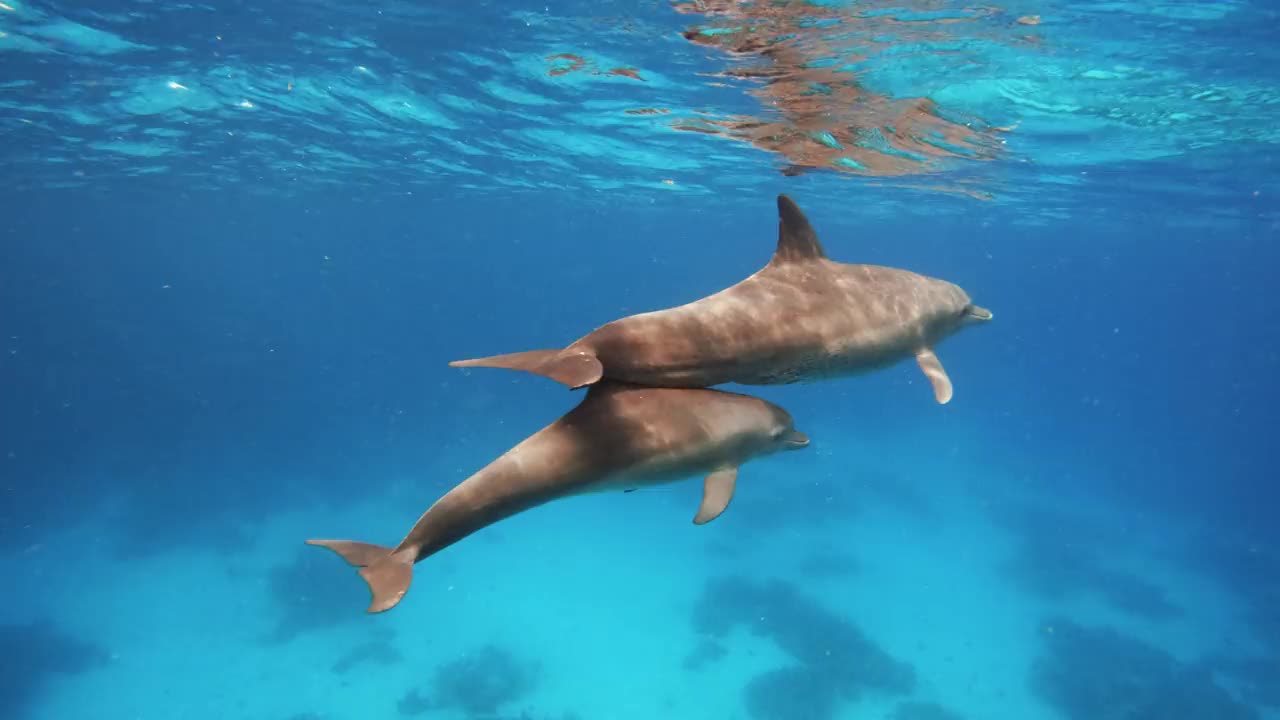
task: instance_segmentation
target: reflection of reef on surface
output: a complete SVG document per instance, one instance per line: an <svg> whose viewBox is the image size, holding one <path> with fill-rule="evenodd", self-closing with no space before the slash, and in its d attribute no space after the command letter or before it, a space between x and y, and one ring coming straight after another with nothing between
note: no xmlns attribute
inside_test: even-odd
<svg viewBox="0 0 1280 720"><path fill-rule="evenodd" d="M591 75L608 75L619 76L645 82L638 69L627 67L618 67L603 69L596 68L593 62L580 56L569 53L552 54L546 58L549 64L548 75L554 77L574 72L585 72Z"/></svg>
<svg viewBox="0 0 1280 720"><path fill-rule="evenodd" d="M1050 618L1041 624L1044 653L1032 666L1031 687L1067 718L1088 718L1092 720L1167 720L1171 718L1213 718L1217 720L1258 720L1257 710L1241 703L1215 682L1208 670L1180 662L1166 651L1104 627L1085 627L1062 618Z"/></svg>
<svg viewBox="0 0 1280 720"><path fill-rule="evenodd" d="M924 19L898 6L868 7L836 7L804 2L749 3L732 0L696 0L674 4L677 12L714 17L710 26L689 28L682 35L692 43L721 49L736 58L753 55L769 62L765 66L731 68L723 76L760 81L751 92L768 109L771 117L691 118L675 122L675 129L732 138L784 157L784 174L795 175L815 168L882 177L931 172L950 160L990 160L1000 153L999 131L974 118L951 118L929 98L894 98L871 91L859 82L855 65L898 46L954 42L958 37L940 28L978 19L991 11L973 10ZM981 191L962 189L966 194L985 199L989 196ZM914 16L907 22L900 15Z"/></svg>
<svg viewBox="0 0 1280 720"><path fill-rule="evenodd" d="M833 714L842 701L855 701L868 691L894 695L911 693L916 683L914 668L895 659L865 636L857 627L804 597L793 585L778 580L760 581L738 576L709 580L694 608L691 619L698 633L711 638L722 638L737 625L746 625L754 635L771 638L795 663L763 674L748 682L743 700L756 720L820 720Z"/></svg>
<svg viewBox="0 0 1280 720"><path fill-rule="evenodd" d="M46 622L15 625L0 625L0 694L0 718L21 718L26 709L49 681L57 677L80 674L103 665L107 660L106 653L101 649L75 637L68 637L51 628Z"/></svg>
<svg viewBox="0 0 1280 720"><path fill-rule="evenodd" d="M402 715L413 716L429 713L434 710L453 708L462 711L466 717L485 718L496 718L503 707L515 703L531 691L537 679L537 667L517 658L504 648L490 644L437 668L430 696L425 696L417 689L411 690L399 701L398 708Z"/></svg>

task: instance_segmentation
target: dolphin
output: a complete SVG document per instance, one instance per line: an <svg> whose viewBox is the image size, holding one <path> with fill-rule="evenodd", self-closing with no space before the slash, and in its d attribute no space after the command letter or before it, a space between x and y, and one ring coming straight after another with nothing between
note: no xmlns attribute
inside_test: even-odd
<svg viewBox="0 0 1280 720"><path fill-rule="evenodd" d="M577 406L450 490L426 510L396 548L348 540L308 539L307 544L329 548L359 570L371 591L370 613L384 612L398 604L409 588L413 565L498 521L556 499L593 492L634 489L705 475L702 500L692 522L701 526L725 511L734 493L739 466L753 458L808 446L808 437L795 430L793 419L785 409L753 396L710 389L657 388L607 381L594 384Z"/></svg>
<svg viewBox="0 0 1280 720"><path fill-rule="evenodd" d="M779 235L775 254L764 268L729 288L682 306L628 316L608 323L560 350L537 350L450 362L452 367L491 367L521 370L549 377L576 390L606 378L643 385L670 387L708 387L730 382L748 385L769 385L808 382L883 368L913 356L931 384L937 403L949 403L953 393L951 382L934 351L934 345L966 325L992 320L991 311L973 304L964 290L949 282L894 268L828 260L813 228L799 207L786 195L778 195Z"/></svg>

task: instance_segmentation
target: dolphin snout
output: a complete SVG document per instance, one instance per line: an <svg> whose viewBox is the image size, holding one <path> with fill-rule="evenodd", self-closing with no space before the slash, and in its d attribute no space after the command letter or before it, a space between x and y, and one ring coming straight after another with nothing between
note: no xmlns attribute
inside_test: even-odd
<svg viewBox="0 0 1280 720"><path fill-rule="evenodd" d="M798 431L790 431L783 439L783 444L786 449L798 449L803 448L809 445L809 439L805 434Z"/></svg>
<svg viewBox="0 0 1280 720"><path fill-rule="evenodd" d="M965 315L971 319L981 321L988 321L993 318L993 314L990 310L970 303L965 309Z"/></svg>

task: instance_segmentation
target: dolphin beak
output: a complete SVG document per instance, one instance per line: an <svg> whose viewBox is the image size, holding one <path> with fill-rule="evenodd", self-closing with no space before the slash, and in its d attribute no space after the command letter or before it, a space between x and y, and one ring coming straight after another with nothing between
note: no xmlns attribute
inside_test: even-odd
<svg viewBox="0 0 1280 720"><path fill-rule="evenodd" d="M796 431L792 431L784 437L783 441L786 449L800 449L809 445L809 438L803 433Z"/></svg>
<svg viewBox="0 0 1280 720"><path fill-rule="evenodd" d="M993 317L993 313L987 309L976 305L970 304L965 310L966 316L971 319L981 321L990 321Z"/></svg>

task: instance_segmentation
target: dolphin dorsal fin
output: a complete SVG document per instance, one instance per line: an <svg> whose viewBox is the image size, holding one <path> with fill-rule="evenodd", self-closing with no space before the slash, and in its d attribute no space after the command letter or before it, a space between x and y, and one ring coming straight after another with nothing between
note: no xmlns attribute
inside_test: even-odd
<svg viewBox="0 0 1280 720"><path fill-rule="evenodd" d="M781 193L777 198L779 218L779 234L777 247L770 265L808 261L826 258L825 253L813 229L805 215L792 199Z"/></svg>

